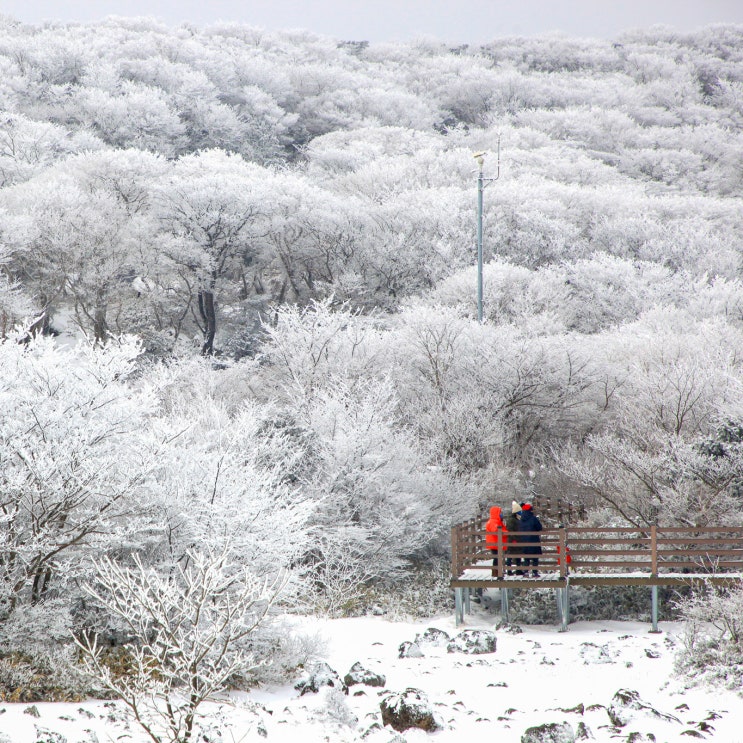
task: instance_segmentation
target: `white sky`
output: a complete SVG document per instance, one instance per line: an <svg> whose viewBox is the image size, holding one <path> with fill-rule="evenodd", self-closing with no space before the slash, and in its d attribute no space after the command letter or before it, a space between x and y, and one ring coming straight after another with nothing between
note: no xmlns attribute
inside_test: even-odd
<svg viewBox="0 0 743 743"><path fill-rule="evenodd" d="M345 40L398 41L424 36L435 37L449 42L478 43L503 35L531 35L551 31L561 31L572 36L615 37L623 30L662 24L679 31L689 31L711 23L743 23L743 2L738 0L364 0L0 0L0 13L28 23L39 23L45 20L84 21L98 20L108 15L151 15L173 26L185 21L201 25L222 21L233 21L271 29L301 28Z"/></svg>

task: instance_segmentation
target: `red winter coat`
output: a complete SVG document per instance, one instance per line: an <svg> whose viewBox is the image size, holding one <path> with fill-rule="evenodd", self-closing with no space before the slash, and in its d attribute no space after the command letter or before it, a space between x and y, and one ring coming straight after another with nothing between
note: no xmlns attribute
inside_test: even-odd
<svg viewBox="0 0 743 743"><path fill-rule="evenodd" d="M507 530L501 516L501 507L493 506L490 510L490 518L486 524L486 547L491 550L505 549L507 542Z"/></svg>
<svg viewBox="0 0 743 743"><path fill-rule="evenodd" d="M572 556L571 558L570 548L566 546L566 564L569 566L572 562ZM559 544L558 544L556 548L557 553L558 557L558 565L560 560L559 557L561 550L561 548Z"/></svg>

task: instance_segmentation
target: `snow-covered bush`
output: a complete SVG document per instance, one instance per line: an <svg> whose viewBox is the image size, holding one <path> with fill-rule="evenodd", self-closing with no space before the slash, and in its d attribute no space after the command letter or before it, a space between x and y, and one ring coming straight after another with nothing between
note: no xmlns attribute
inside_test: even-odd
<svg viewBox="0 0 743 743"><path fill-rule="evenodd" d="M87 575L97 556L122 547L141 537L144 543L156 532L146 483L154 461L156 446L147 434L145 420L157 406L145 387L134 393L128 381L134 373L141 348L135 339L122 339L103 348L83 343L72 349L61 349L52 339L38 337L23 345L9 340L0 343L0 480L3 516L0 520L0 550L8 557L0 562L0 616L8 616L18 606L64 595L70 604L78 595L74 583Z"/></svg>
<svg viewBox="0 0 743 743"><path fill-rule="evenodd" d="M124 567L105 558L99 565L96 585L87 586L90 596L125 627L133 641L128 644L130 672L116 675L106 662L97 636L93 631L84 632L77 642L85 657L90 673L107 689L121 699L136 721L154 742L187 740L199 730L199 707L240 678L247 678L255 667L268 660L257 656L250 646L251 635L264 620L269 608L281 589L279 581L272 584L256 578L246 569L238 570L228 550L189 553L185 566L170 575L159 575L135 556L132 568Z"/></svg>
<svg viewBox="0 0 743 743"><path fill-rule="evenodd" d="M78 653L72 638L73 619L68 601L60 599L50 599L33 605L21 604L0 626L0 699L11 701L70 701L79 699L101 690L83 672L78 663Z"/></svg>
<svg viewBox="0 0 743 743"><path fill-rule="evenodd" d="M709 586L678 602L678 607L685 622L682 649L676 658L676 670L696 683L711 681L732 689L739 690L743 681L743 586L739 583L727 588Z"/></svg>

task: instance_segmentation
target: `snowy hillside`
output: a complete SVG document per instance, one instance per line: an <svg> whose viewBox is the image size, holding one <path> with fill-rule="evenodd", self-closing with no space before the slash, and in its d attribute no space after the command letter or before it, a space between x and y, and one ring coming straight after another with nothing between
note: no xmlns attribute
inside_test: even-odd
<svg viewBox="0 0 743 743"><path fill-rule="evenodd" d="M690 527L689 555L708 558L698 532L711 527L743 530L743 26L717 26L682 35L662 28L627 32L615 40L503 37L483 45L452 47L442 43L372 44L231 25L170 28L146 19L111 18L101 23L26 25L0 15L0 701L1 743L141 743L141 730L126 727L117 701L61 703L107 694L157 718L168 698L170 741L193 741L191 718L229 690L243 690L215 708L199 742L393 740L396 733L375 726L401 712L410 686L426 696L437 741L496 738L531 743L527 728L555 722L563 738L673 741L691 735L735 741L740 700L718 690L684 692L670 676L681 624L658 636L639 625L574 625L566 635L546 627L491 634L498 619L480 606L471 619L487 654L462 653L470 636L398 649L432 626L456 636L451 616L417 625L367 618L376 607L417 617L444 615L450 603L450 527L493 507L563 498L587 527ZM716 637L700 634L683 673L726 687L743 679L743 591L706 587L665 619L688 618L687 628L723 627ZM327 661L336 687L301 694L295 686L314 661ZM640 616L609 601L575 608L581 620ZM327 649L290 638L273 620L286 615L305 630L327 636ZM357 662L384 685L336 688ZM485 205L478 212L475 152L484 153ZM483 238L482 265L475 259L478 232Z"/></svg>
<svg viewBox="0 0 743 743"><path fill-rule="evenodd" d="M501 743L522 743L526 729L557 722L567 737L552 740L571 741L567 731L594 741L680 741L697 738L735 743L743 740L740 724L743 700L731 692L685 688L672 674L674 656L679 650L680 623L662 623L661 634L650 634L647 624L619 622L581 622L562 634L554 627L494 628L497 616L477 606L465 626L456 629L451 615L418 623L390 622L380 617L335 620L297 619L297 630L322 636L326 642L322 658L342 679L357 661L369 671L386 677L383 687L353 684L346 694L338 691L338 684L301 695L292 685L260 687L249 694L237 694L209 712L224 741L266 741L280 743L350 742L388 743L392 741L454 743L493 736ZM122 740L133 743L147 740L135 726L126 726L116 705L110 702L88 702L81 704L0 704L0 739L5 743L86 743ZM442 729L429 733L414 728L399 735L390 727L381 725L380 701L391 693L403 693L408 687L423 691ZM496 633L495 653L468 654L421 642L422 657L398 658L400 644L414 640L432 626L453 637L465 630L480 629Z"/></svg>

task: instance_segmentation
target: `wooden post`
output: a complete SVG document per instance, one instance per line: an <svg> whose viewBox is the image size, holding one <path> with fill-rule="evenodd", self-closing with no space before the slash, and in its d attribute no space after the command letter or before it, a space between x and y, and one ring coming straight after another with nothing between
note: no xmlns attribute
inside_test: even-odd
<svg viewBox="0 0 743 743"><path fill-rule="evenodd" d="M497 543L497 576L499 580L504 578L504 568L505 542L504 544L505 536L502 529L499 526L497 533L498 542Z"/></svg>
<svg viewBox="0 0 743 743"><path fill-rule="evenodd" d="M460 577L458 572L459 568L459 556L458 543L459 525L454 525L451 530L451 575L452 579L456 579Z"/></svg>
<svg viewBox="0 0 743 743"><path fill-rule="evenodd" d="M653 524L650 531L651 549L651 575L656 578L658 571L658 564L657 541L657 525Z"/></svg>
<svg viewBox="0 0 743 743"><path fill-rule="evenodd" d="M559 574L561 578L565 578L567 574L567 531L564 527L560 529L559 536L558 565L559 563Z"/></svg>
<svg viewBox="0 0 743 743"><path fill-rule="evenodd" d="M509 621L509 596L507 588L502 587L500 588L501 608L501 621L507 624Z"/></svg>

